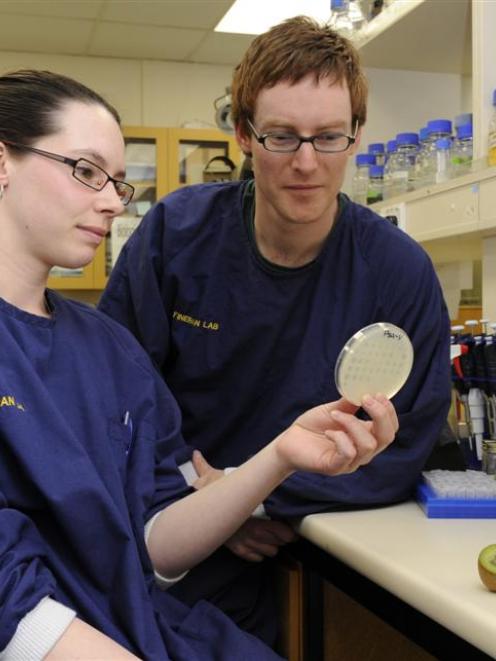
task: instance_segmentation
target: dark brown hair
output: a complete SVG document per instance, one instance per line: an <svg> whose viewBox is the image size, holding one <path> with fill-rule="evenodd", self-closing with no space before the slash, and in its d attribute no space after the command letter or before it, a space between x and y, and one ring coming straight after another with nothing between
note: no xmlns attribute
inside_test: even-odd
<svg viewBox="0 0 496 661"><path fill-rule="evenodd" d="M39 70L20 70L0 76L0 141L5 140L29 145L41 137L55 133L58 129L55 114L67 101L80 101L84 103L102 105L120 125L120 117L116 109L98 94L78 81L60 74Z"/></svg>

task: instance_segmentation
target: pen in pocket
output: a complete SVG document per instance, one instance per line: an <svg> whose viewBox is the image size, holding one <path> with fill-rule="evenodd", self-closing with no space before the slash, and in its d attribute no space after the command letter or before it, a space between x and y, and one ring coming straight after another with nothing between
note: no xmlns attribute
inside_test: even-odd
<svg viewBox="0 0 496 661"><path fill-rule="evenodd" d="M133 422L129 411L126 411L123 418L123 422L124 426L128 429L128 440L126 446L126 456L130 453L133 441Z"/></svg>

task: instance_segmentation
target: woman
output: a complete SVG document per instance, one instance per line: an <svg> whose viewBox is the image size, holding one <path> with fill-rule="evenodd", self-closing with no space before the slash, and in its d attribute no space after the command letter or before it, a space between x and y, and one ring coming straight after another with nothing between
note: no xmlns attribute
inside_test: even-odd
<svg viewBox="0 0 496 661"><path fill-rule="evenodd" d="M180 435L180 415L174 400L130 333L103 315L45 288L52 265L75 268L88 264L117 216L131 199L133 190L124 180L124 145L117 112L97 94L72 79L48 72L22 71L0 77L0 439L0 651L0 659L103 659L273 659L277 656L256 639L238 630L224 615L203 601L190 610L160 590L208 555L228 538L273 489L297 468L332 475L355 470L392 442L398 424L393 406L383 396L367 397L363 405L372 420L365 422L354 417L356 407L342 400L310 410L238 470L191 493L177 467L192 458Z"/></svg>

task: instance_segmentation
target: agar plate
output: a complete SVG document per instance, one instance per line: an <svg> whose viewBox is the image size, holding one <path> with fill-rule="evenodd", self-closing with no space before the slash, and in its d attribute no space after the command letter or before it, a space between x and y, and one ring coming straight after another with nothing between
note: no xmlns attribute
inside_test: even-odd
<svg viewBox="0 0 496 661"><path fill-rule="evenodd" d="M398 392L407 380L412 367L414 354L412 344L406 332L391 323L383 322L378 322L363 328L352 336L347 342L339 354L335 369L335 380L338 391L345 399L359 406L364 395L381 393L390 399Z"/></svg>

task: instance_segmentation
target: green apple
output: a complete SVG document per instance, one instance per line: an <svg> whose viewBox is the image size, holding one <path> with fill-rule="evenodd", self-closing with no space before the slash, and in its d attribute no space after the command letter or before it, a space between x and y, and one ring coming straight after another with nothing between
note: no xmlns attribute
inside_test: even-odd
<svg viewBox="0 0 496 661"><path fill-rule="evenodd" d="M490 544L481 550L478 557L478 569L480 577L484 585L492 592L496 592L496 544Z"/></svg>

